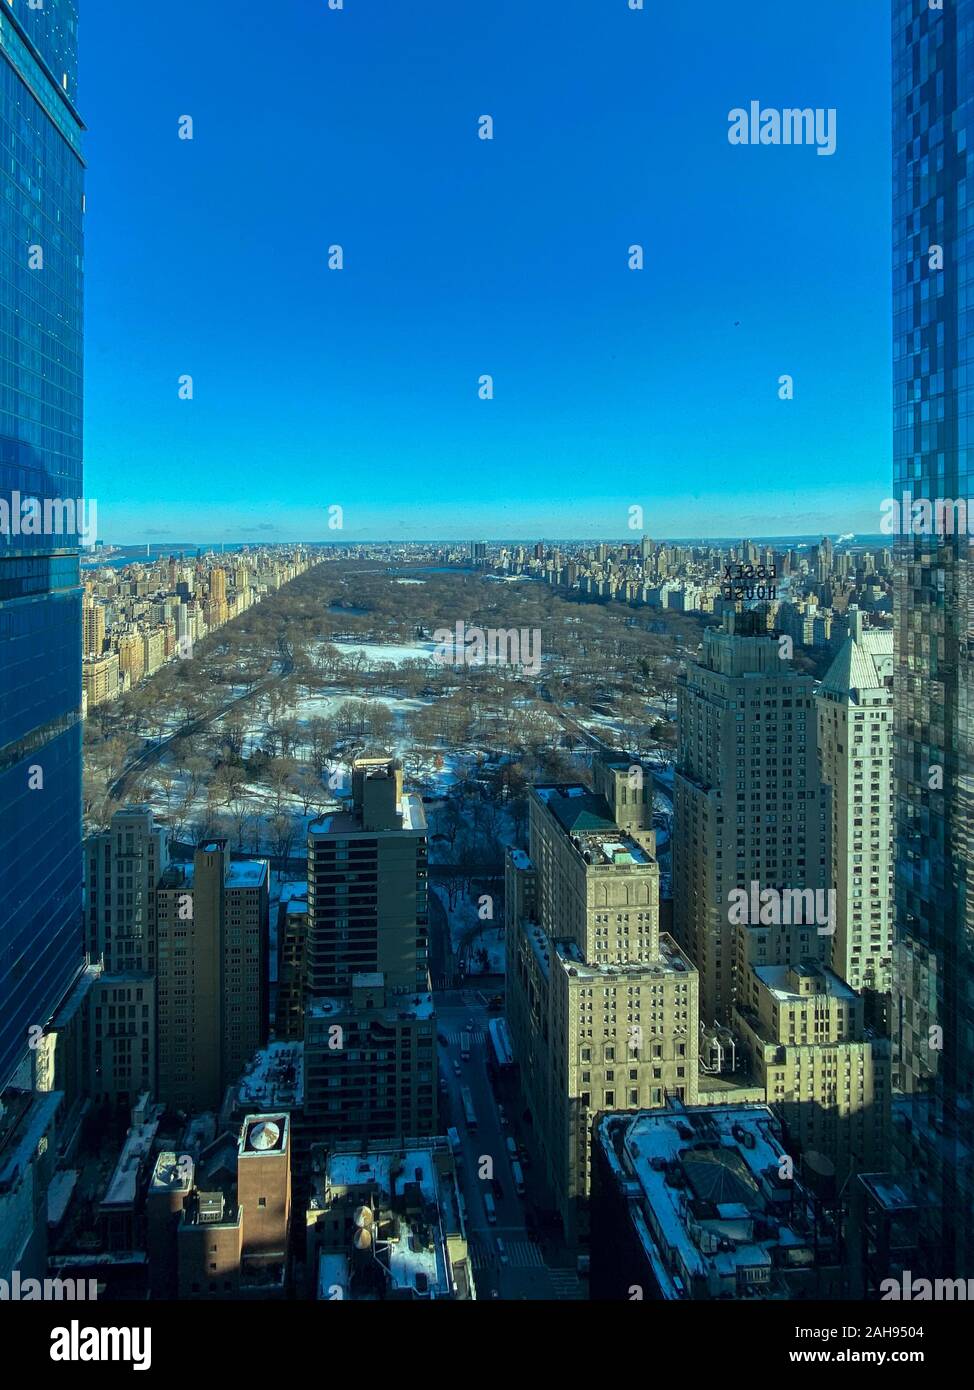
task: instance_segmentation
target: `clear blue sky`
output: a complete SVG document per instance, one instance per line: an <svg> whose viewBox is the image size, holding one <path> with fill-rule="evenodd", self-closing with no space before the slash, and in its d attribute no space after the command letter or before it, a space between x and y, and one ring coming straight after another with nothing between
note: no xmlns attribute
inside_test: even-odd
<svg viewBox="0 0 974 1390"><path fill-rule="evenodd" d="M889 10L876 0L649 0L635 13L624 0L351 0L335 12L322 0L201 0L188 6L82 0L80 107L88 125L86 494L97 499L100 536L112 541L625 535L629 506L642 505L650 535L878 531L879 502L890 493ZM824 158L808 147L734 147L727 140L729 111L757 99L766 107L836 107L837 153ZM627 269L629 244L645 246L646 270ZM327 270L328 244L344 246L345 270ZM344 532L327 530L327 506L344 507ZM793 375L795 400L778 400L778 377ZM193 374L194 400L178 400L180 374ZM495 399L478 399L480 374L493 374ZM177 139L178 118L192 115L195 139ZM481 114L495 121L493 142L477 139Z"/></svg>

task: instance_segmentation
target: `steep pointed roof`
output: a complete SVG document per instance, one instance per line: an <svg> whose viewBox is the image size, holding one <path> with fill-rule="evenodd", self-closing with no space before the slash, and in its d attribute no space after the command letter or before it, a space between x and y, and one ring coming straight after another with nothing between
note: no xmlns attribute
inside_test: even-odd
<svg viewBox="0 0 974 1390"><path fill-rule="evenodd" d="M881 691L885 686L872 653L850 636L843 643L822 681L821 690L826 693L837 695L842 699L856 698L861 691Z"/></svg>

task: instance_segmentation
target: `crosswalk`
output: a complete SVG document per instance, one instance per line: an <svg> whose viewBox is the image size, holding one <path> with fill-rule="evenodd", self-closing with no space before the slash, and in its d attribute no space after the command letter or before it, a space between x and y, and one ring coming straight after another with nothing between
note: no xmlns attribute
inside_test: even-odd
<svg viewBox="0 0 974 1390"><path fill-rule="evenodd" d="M544 1262L541 1252L536 1244L528 1240L505 1240L504 1244L511 1268L544 1267ZM497 1252L494 1244L485 1244L483 1240L475 1238L470 1241L470 1254L474 1269L484 1269L497 1266Z"/></svg>
<svg viewBox="0 0 974 1390"><path fill-rule="evenodd" d="M460 1045L464 1030L453 1032L445 1032L444 1035L447 1039L450 1045L455 1046ZM482 1044L486 1041L486 1033L482 1030L472 1030L469 1034L470 1038L473 1043Z"/></svg>

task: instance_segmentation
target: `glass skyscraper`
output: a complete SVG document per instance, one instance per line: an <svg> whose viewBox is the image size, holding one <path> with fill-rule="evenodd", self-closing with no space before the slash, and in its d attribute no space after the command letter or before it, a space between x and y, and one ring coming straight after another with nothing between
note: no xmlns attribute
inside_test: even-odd
<svg viewBox="0 0 974 1390"><path fill-rule="evenodd" d="M930 1198L927 1225L930 1258L944 1276L974 1277L972 1152L974 1147L974 903L971 863L974 785L971 756L974 731L974 616L970 536L952 504L959 499L971 507L974 374L974 0L949 0L938 10L926 0L893 0L893 215L894 469L896 497L944 501L940 534L908 534L897 543L896 588L897 980L899 1081L904 1093L898 1112L898 1140L904 1165Z"/></svg>
<svg viewBox="0 0 974 1390"><path fill-rule="evenodd" d="M8 1081L27 1050L29 1028L45 1024L82 966L81 895L81 604L77 542L82 481L82 352L83 198L82 125L75 106L77 77L77 0L46 0L39 9L22 0L0 3L0 372L0 1088Z"/></svg>

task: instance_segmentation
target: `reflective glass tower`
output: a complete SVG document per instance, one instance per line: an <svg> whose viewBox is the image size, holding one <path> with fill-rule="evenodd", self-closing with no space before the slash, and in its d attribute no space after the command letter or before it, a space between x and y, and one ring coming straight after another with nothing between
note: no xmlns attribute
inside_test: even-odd
<svg viewBox="0 0 974 1390"><path fill-rule="evenodd" d="M928 1249L939 1273L974 1277L972 1151L974 1144L974 886L972 882L974 638L971 536L955 501L971 507L974 371L974 0L949 0L938 10L924 0L893 0L893 77L894 471L896 496L942 503L940 527L926 525L921 509L909 509L923 533L903 536L897 544L896 623L897 944L897 1038L901 1088L898 1141L904 1163L929 1196Z"/></svg>
<svg viewBox="0 0 974 1390"><path fill-rule="evenodd" d="M81 606L78 565L78 501L82 496L82 391L83 165L80 152L82 125L75 107L77 75L77 0L47 0L37 9L26 0L4 0L0 7L0 541L0 1088L7 1082L25 1053L30 1026L45 1024L82 965L81 901L80 686Z"/></svg>

